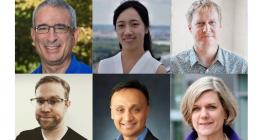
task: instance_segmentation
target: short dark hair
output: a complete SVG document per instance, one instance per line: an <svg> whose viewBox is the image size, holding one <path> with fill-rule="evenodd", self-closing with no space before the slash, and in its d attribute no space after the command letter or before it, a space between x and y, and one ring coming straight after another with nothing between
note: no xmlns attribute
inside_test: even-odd
<svg viewBox="0 0 265 140"><path fill-rule="evenodd" d="M110 99L109 101L111 102L111 99L115 92L117 92L123 89L127 89L131 88L139 90L144 95L146 99L147 105L149 105L149 93L145 85L141 84L138 80L130 80L132 81L122 82L119 83L115 86L114 87L111 92Z"/></svg>
<svg viewBox="0 0 265 140"><path fill-rule="evenodd" d="M153 54L151 48L152 44L150 32L149 27L150 27L149 16L147 8L144 5L137 1L131 0L127 0L129 1L124 2L115 9L113 19L113 24L116 31L116 23L119 16L123 11L129 8L131 8L135 9L138 14L143 22L145 26L148 30L148 34L147 32L144 37L144 42L143 47L144 45L144 51L150 51L150 52L153 57ZM120 43L119 44L121 50L122 48L122 47Z"/></svg>
<svg viewBox="0 0 265 140"><path fill-rule="evenodd" d="M46 83L58 83L62 85L62 86L65 90L65 97L68 101L69 99L70 87L68 83L64 80L56 76L46 76L42 78L37 82L37 83L35 87L35 93L36 95L36 91L39 86Z"/></svg>

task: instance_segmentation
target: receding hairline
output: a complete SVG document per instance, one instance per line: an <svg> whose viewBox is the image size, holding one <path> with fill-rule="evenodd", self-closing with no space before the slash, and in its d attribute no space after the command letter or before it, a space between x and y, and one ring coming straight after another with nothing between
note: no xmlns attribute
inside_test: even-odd
<svg viewBox="0 0 265 140"><path fill-rule="evenodd" d="M136 88L130 87L125 87L127 88L122 88L114 92L113 93L110 100L110 107L112 104L111 105L114 96L117 96L117 94L133 94L133 93L141 95L144 99L147 106L149 106L147 99L142 91ZM126 90L134 90L138 92L123 93L120 92L125 91Z"/></svg>

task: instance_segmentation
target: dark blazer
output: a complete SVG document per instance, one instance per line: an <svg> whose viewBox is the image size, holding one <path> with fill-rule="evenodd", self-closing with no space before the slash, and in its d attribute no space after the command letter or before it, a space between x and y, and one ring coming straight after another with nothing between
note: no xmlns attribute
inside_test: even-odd
<svg viewBox="0 0 265 140"><path fill-rule="evenodd" d="M144 139L145 140L160 140L154 136L149 129L146 130L148 130L146 135ZM118 139L113 139L116 140ZM123 140L123 138L121 139Z"/></svg>
<svg viewBox="0 0 265 140"><path fill-rule="evenodd" d="M24 131L19 134L16 138L16 140L44 140L42 136L41 129L42 128L39 127L29 130ZM61 140L88 140L73 130L69 127L68 128L68 129L66 133L62 138Z"/></svg>
<svg viewBox="0 0 265 140"><path fill-rule="evenodd" d="M148 130L146 137L145 135L145 140L158 140L158 138L157 138L153 135L149 129Z"/></svg>

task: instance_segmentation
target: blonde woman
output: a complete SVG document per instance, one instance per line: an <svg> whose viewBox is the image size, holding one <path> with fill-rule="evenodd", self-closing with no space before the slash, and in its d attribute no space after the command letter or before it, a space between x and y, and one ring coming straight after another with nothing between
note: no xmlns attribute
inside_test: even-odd
<svg viewBox="0 0 265 140"><path fill-rule="evenodd" d="M181 105L181 112L183 116L185 121L193 130L184 140L240 140L239 136L238 136L234 130L230 127L237 115L237 103L235 97L231 93L225 84L221 79L214 77L208 76L200 79L194 82L187 90L182 100Z"/></svg>

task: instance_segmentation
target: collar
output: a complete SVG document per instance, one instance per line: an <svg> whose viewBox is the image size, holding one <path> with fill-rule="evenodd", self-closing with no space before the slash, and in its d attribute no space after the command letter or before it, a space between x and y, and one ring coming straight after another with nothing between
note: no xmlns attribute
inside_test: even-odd
<svg viewBox="0 0 265 140"><path fill-rule="evenodd" d="M199 59L194 48L194 46L189 52L189 57L190 65L191 67L197 63L200 63ZM218 46L218 48L215 60L214 59L215 64L217 61L221 63L221 65L225 66L224 65L224 59L223 52L224 50Z"/></svg>
<svg viewBox="0 0 265 140"><path fill-rule="evenodd" d="M240 140L240 138L237 134L230 126L226 125L223 127L223 130L226 135L229 139L230 140ZM196 131L193 129L193 131L184 139L187 140L196 140L198 136Z"/></svg>
<svg viewBox="0 0 265 140"><path fill-rule="evenodd" d="M71 56L71 60L70 64L65 72L66 73L72 73L74 70L75 72L75 70L78 66L78 62L79 64L78 60L77 60L75 55L73 53Z"/></svg>
<svg viewBox="0 0 265 140"><path fill-rule="evenodd" d="M140 132L142 133L136 137L138 138L135 140L144 140L148 132L148 130L146 127L143 131L144 132ZM121 135L120 135L114 140L123 140L123 136Z"/></svg>
<svg viewBox="0 0 265 140"><path fill-rule="evenodd" d="M65 73L78 73L78 72L80 73L90 73L93 71L87 66L84 68L82 67L80 62L79 62L74 54L71 55L71 60L70 64L66 70ZM40 64L38 68L31 73L36 74L43 73L42 68L42 64ZM84 70L86 72L80 72L80 70ZM79 71L77 72L75 71Z"/></svg>
<svg viewBox="0 0 265 140"><path fill-rule="evenodd" d="M66 133L67 133L68 129L68 127L64 127L64 129L62 135L61 134L57 140L61 140ZM43 131L44 131L41 127L41 133L44 140L48 140L48 138L46 138Z"/></svg>

